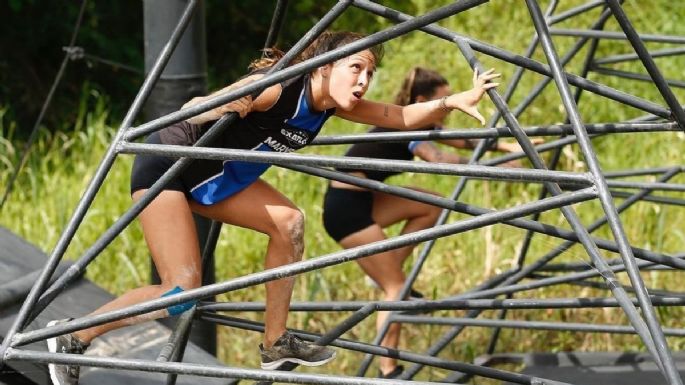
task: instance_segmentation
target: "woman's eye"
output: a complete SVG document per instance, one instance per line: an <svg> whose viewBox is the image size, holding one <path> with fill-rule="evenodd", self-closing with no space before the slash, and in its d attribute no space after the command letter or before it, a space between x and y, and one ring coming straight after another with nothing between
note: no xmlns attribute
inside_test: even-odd
<svg viewBox="0 0 685 385"><path fill-rule="evenodd" d="M360 70L361 69L361 65L359 64L353 64L352 67L353 68L356 70Z"/></svg>

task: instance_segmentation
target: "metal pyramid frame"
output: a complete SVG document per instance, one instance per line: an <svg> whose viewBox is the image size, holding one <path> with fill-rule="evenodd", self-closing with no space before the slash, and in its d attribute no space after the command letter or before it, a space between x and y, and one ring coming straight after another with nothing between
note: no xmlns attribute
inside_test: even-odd
<svg viewBox="0 0 685 385"><path fill-rule="evenodd" d="M186 11L139 91L101 163L0 348L0 364L15 361L47 362L168 373L168 383L174 383L177 375L204 376L286 383L339 384L438 383L410 381L424 367L438 367L455 373L444 381L456 382L473 375L524 384L558 384L562 382L438 357L438 353L470 325L494 328L488 352L493 353L501 327L556 329L612 333L636 333L670 384L683 384L664 335L683 335L683 330L662 329L653 307L684 305L685 297L652 292L643 284L640 269L684 269L682 256L667 255L631 246L618 214L640 200L683 207L685 201L674 198L649 196L652 191L685 191L685 186L667 182L685 170L683 165L605 173L599 163L590 136L617 133L680 131L685 128L685 113L669 86L683 87L683 81L665 79L652 58L684 53L683 48L649 52L643 41L685 42L683 37L637 34L618 0L594 1L553 16L558 1L553 0L544 14L536 0L525 1L537 33L522 56L433 24L443 19L483 4L488 0L461 0L414 17L367 0L340 0L262 79L187 109L169 114L136 127L131 126L189 22L198 0L189 0ZM167 184L196 158L264 162L329 179L338 180L432 204L444 209L436 225L429 229L236 278L94 316L81 317L56 326L28 330L27 326L124 230ZM503 96L495 88L487 91L498 111L486 128L444 131L334 136L318 138L315 144L339 144L366 141L474 138L481 139L468 165L430 164L359 158L353 164L366 169L404 171L461 176L450 198L445 198L339 173L326 167L348 166L352 160L341 157L253 152L204 146L233 122L235 113L219 119L193 147L139 144L134 140L167 126L380 43L402 36L416 29L453 43L473 69L481 66L475 51L519 66ZM296 332L305 339L366 354L356 377L297 373L287 370L273 371L180 363L189 325L197 317L223 325L262 332L263 324L218 313L230 311L264 311L261 303L203 303L184 315L156 361L54 354L23 349L24 345L58 335L200 299L347 262L383 251L426 241L400 297L408 293L436 239L498 223L528 230L516 267L498 275L461 294L437 300L293 303L291 311L352 311L350 317L324 334ZM49 285L50 279L118 155L142 153L174 156L182 158L96 241L76 263ZM340 336L377 311L392 311L383 331L392 322L453 325L427 352L420 353L379 347L383 332L371 343L344 339ZM286 64L351 6L387 18L398 24L340 48L291 66ZM501 210L491 210L457 201L468 180L472 178L542 184L544 188L538 200ZM580 308L622 307L631 325L626 326L505 320L508 309ZM584 90L646 112L646 117L618 123L584 124L576 106ZM568 118L568 124L524 128L516 121L518 116L552 80L556 86ZM599 276L614 298L513 299L514 294L531 289L578 281ZM665 107L585 78L590 71L654 82L665 102ZM363 377L374 356L391 356L412 364L398 381ZM587 165L587 172L555 171L563 146L577 142ZM478 163L491 141L500 137L515 137L524 152ZM525 69L546 76L514 110L507 104ZM636 52L595 60L596 45L604 38L627 39ZM589 30L554 29L551 25L601 6L604 10ZM536 261L526 262L528 247L535 232L565 241ZM571 204L598 199L606 217L586 227L582 224ZM590 258L593 269L572 264L550 264L553 259L580 242ZM626 60L641 60L649 76L621 72L600 66ZM539 212L560 209L572 230L567 230L537 221ZM455 310L469 310L465 318L444 318L406 314L406 310ZM563 66L587 44L591 45L580 75L565 72ZM550 36L568 35L580 38L572 49L560 59ZM535 169L494 167L509 160L526 156ZM214 223L203 254L211 254L219 235L220 224ZM286 1L278 0L269 40L281 22ZM658 175L658 182L629 182L615 178L640 175ZM600 239L589 234L607 223L615 240ZM614 16L624 33L602 32L605 21ZM562 138L535 147L529 137L558 135ZM475 319L482 311L501 308L498 320ZM451 212L467 213L473 217L445 225ZM553 267L564 274L522 281ZM542 47L548 64L530 59L538 44ZM599 249L618 253L621 259L605 260ZM628 272L630 286L619 283L616 272ZM540 157L542 151L555 151L549 166ZM612 197L627 198L617 207ZM637 189L635 193L621 192L614 188ZM501 118L506 125L495 127Z"/></svg>

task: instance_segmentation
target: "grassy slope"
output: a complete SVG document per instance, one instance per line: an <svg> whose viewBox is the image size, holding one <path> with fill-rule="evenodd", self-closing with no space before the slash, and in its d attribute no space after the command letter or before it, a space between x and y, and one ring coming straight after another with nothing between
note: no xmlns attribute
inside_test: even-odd
<svg viewBox="0 0 685 385"><path fill-rule="evenodd" d="M105 125L105 107L99 104L97 110L82 113L73 136L42 133L0 219L0 223L49 253L57 240L105 150L114 129ZM525 232L503 226L494 226L438 241L415 287L438 298L469 289L486 278L509 268L514 263ZM449 78L455 91L470 87L470 70L453 46L417 32L387 44L387 56L373 84L370 99L391 100L405 72L414 64L438 69ZM495 2L442 22L443 26L517 53L522 53L534 31L523 2ZM617 135L592 141L604 170L683 164L683 134ZM123 233L88 269L88 277L117 295L145 282L148 276L147 250L137 223ZM685 219L685 211L672 207L640 203L621 216L632 245L669 253L685 250L685 236L680 225ZM129 206L128 183L131 158L123 155L115 164L66 256L76 258ZM272 167L265 177L307 213L307 257L311 258L339 250L320 227L320 205L326 182L321 180ZM642 346L635 337L552 332L503 331L500 351L638 349ZM379 293L365 286L362 274L354 262L301 276L293 300L348 300L377 298ZM267 239L262 235L240 229L225 227L217 249L217 275L220 281L260 270ZM625 6L640 32L685 35L685 28L675 22L685 16L682 4L664 1L654 2L634 1ZM483 207L502 208L537 199L539 186L493 182L470 182L460 200ZM258 337L242 331L221 330L221 357L233 364L256 366ZM586 93L579 107L585 122L610 122L633 118L643 113ZM619 310L596 311L562 311L516 312L518 319L563 320L577 322L620 323L625 321ZM547 124L564 121L563 109L555 89L550 87L519 120L525 125ZM468 360L481 353L489 334L484 330L472 328L447 349L443 356ZM15 164L20 145L12 142L12 123L0 120L0 164L0 186L8 181L10 165ZM629 93L663 104L653 85L592 74L590 78ZM457 179L415 174L393 178L392 183L424 186L448 195ZM293 314L291 326L324 332L343 319L345 315ZM420 351L440 336L443 327L406 327L404 346ZM582 288L569 294L569 286L525 294L538 297L601 296L605 293ZM681 289L673 273L660 274L650 273L643 276L653 287ZM332 370L337 373L354 373L359 355L341 352ZM580 171L586 168L576 148L565 150L561 168ZM535 236L529 258L539 257L559 243L551 238ZM334 119L327 126L324 134L360 132L366 128ZM667 77L679 78L684 59L657 59ZM233 301L262 300L262 287L227 294L224 299ZM599 56L631 51L628 43L607 41L600 45ZM576 205L585 224L601 215L596 202ZM505 83L512 75L515 67L479 54L481 61L502 71ZM369 320L346 335L353 339L371 340L373 320ZM527 74L510 104L515 106L540 76ZM662 310L663 323L676 325L683 312L679 309ZM454 113L448 122L451 127L475 127L475 122ZM557 210L543 215L543 222L568 227ZM586 253L576 246L560 260L587 261ZM587 27L595 13L560 25L565 28ZM305 153L342 154L344 147L310 147ZM559 37L554 39L560 52L569 47L572 39ZM623 63L617 69L642 71L638 63ZM566 69L574 71L582 64L583 51ZM491 103L484 101L480 110L487 116L495 112ZM421 11L433 7L433 2L415 2ZM597 235L610 239L609 229L601 228ZM561 2L560 11L580 2ZM674 346L681 349L682 339L673 339ZM606 29L618 30L612 19ZM536 53L536 59L544 61L541 51ZM452 222L463 217L454 214ZM655 49L666 45L650 44ZM676 91L681 101L684 93ZM245 314L259 320L259 315ZM685 182L681 175L676 181Z"/></svg>

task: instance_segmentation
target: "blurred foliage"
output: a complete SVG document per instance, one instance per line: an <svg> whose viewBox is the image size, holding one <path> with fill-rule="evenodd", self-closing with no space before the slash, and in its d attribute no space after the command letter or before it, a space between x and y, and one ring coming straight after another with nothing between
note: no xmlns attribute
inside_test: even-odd
<svg viewBox="0 0 685 385"><path fill-rule="evenodd" d="M69 44L82 1L54 2L31 0L11 0L0 3L0 12L4 21L0 26L0 90L0 107L6 108L6 118L18 123L17 137L27 137L37 117L64 58L62 47ZM205 0L209 82L209 89L218 88L243 74L250 61L258 57L268 33L276 1L247 1ZM122 66L114 66L87 59L69 62L44 121L44 125L51 131L72 129L83 89L89 89L106 99L110 109L111 123L120 121L142 83L142 75L125 70ZM126 0L111 2L87 1L87 5L83 20L75 45L83 48L87 54L142 70L144 66L143 6L140 1ZM290 3L280 34L279 47L288 49L337 2L330 0L305 0ZM361 32L373 32L387 22L352 8L332 27L336 29L349 29ZM411 12L412 3L392 0L387 5Z"/></svg>

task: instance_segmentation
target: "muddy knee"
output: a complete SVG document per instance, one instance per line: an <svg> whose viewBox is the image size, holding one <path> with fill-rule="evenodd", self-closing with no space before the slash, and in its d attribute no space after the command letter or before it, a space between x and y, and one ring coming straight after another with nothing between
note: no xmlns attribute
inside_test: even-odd
<svg viewBox="0 0 685 385"><path fill-rule="evenodd" d="M285 211L277 218L276 229L275 233L271 235L272 240L286 242L292 247L292 260L300 260L302 256L304 248L304 229L305 217L303 212L298 209L290 209Z"/></svg>

